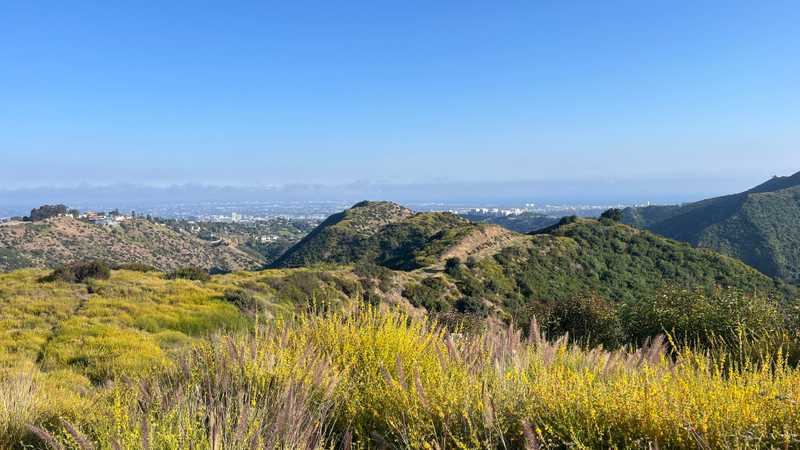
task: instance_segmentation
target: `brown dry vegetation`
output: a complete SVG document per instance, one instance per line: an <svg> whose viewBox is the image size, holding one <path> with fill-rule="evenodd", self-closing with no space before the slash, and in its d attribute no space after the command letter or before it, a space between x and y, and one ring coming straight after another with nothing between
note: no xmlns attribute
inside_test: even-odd
<svg viewBox="0 0 800 450"><path fill-rule="evenodd" d="M259 259L232 246L213 246L188 234L176 232L165 226L142 219L124 222L117 226L94 225L68 217L56 217L40 222L19 222L0 225L0 249L4 248L14 252L15 258L0 258L0 271L22 267L53 267L64 263L88 259L104 260L113 265L132 263L146 264L162 270L169 270L186 266L231 270L254 269L263 265Z"/></svg>

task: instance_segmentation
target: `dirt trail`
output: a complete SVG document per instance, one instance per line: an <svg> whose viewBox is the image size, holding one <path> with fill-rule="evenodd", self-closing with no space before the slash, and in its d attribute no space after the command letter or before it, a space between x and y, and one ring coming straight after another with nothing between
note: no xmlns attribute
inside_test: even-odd
<svg viewBox="0 0 800 450"><path fill-rule="evenodd" d="M529 245L530 241L529 236L511 231L498 225L479 225L465 237L442 253L439 263L433 266L421 269L423 271L435 271L442 270L444 266L444 262L449 258L456 257L464 261L470 256L481 259L493 256L505 248L513 246L520 246Z"/></svg>

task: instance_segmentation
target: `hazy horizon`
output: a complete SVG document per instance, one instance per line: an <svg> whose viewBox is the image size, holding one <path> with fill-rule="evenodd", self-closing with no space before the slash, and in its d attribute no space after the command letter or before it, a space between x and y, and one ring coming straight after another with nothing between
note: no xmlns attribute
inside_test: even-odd
<svg viewBox="0 0 800 450"><path fill-rule="evenodd" d="M26 214L32 208L41 204L65 203L69 206L87 209L109 209L116 208L145 210L156 205L213 203L240 204L251 203L330 202L342 206L365 200L388 200L412 206L427 204L518 207L527 203L571 205L583 204L590 205L678 204L743 191L765 181L767 176L746 181L735 179L636 179L517 181L495 182L442 182L399 184L360 182L341 184L293 184L269 186L238 186L187 184L164 185L160 186L126 183L50 187L46 186L14 189L0 189L0 217Z"/></svg>

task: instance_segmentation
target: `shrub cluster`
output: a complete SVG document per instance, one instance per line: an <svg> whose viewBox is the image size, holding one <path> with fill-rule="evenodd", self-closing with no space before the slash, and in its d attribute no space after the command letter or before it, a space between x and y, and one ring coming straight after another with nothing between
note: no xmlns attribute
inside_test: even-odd
<svg viewBox="0 0 800 450"><path fill-rule="evenodd" d="M114 266L113 270L125 270L139 272L151 272L159 270L151 265L149 265L142 263L130 262L132 263L124 263Z"/></svg>
<svg viewBox="0 0 800 450"><path fill-rule="evenodd" d="M238 307L240 310L248 312L256 312L260 304L253 294L243 289L228 289L224 291L223 298L226 301Z"/></svg>
<svg viewBox="0 0 800 450"><path fill-rule="evenodd" d="M207 281L211 278L209 274L206 270L196 267L183 267L172 271L166 274L166 279L182 279L200 281Z"/></svg>
<svg viewBox="0 0 800 450"><path fill-rule="evenodd" d="M89 279L107 279L111 276L109 267L106 263L99 261L89 261L85 262L79 262L68 265L58 267L40 281L47 282L60 281L72 283L81 283Z"/></svg>

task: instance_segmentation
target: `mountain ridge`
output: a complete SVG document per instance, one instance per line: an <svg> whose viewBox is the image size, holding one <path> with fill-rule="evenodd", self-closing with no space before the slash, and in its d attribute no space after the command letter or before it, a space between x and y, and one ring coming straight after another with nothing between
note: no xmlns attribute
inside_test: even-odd
<svg viewBox="0 0 800 450"><path fill-rule="evenodd" d="M626 208L623 212L623 222L646 229L670 238L713 249L738 258L767 274L795 283L800 282L800 204L800 172L789 176L776 177L743 192L703 200L683 205L655 206L640 208Z"/></svg>
<svg viewBox="0 0 800 450"><path fill-rule="evenodd" d="M339 217L352 217L352 210L345 210L313 232L318 238L298 242L290 252L303 255L303 261L312 264L372 264L399 271L421 271L435 276L437 272L457 273L464 277L458 295L480 298L481 303L490 297L495 304L503 304L513 297L521 305L533 300L550 301L575 296L600 295L610 301L622 301L654 295L657 285L710 286L723 285L763 291L781 290L772 279L738 260L707 249L698 249L684 243L664 238L648 231L607 220L572 218L537 232L522 234L494 225L473 223L446 213L415 213L374 229L368 237L345 241L330 230L342 222ZM279 267L294 267L284 262ZM339 246L346 247L329 251Z"/></svg>

